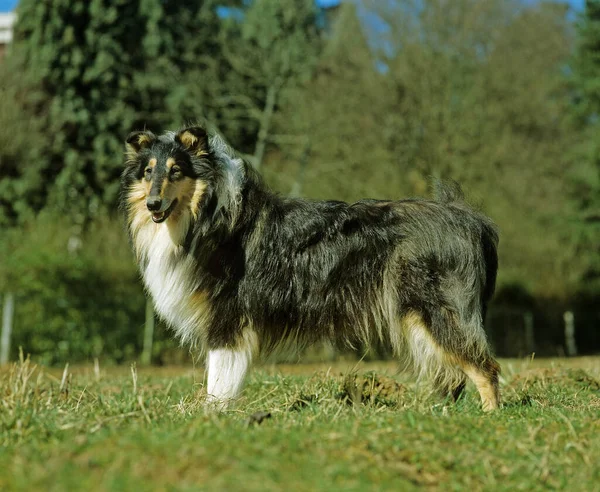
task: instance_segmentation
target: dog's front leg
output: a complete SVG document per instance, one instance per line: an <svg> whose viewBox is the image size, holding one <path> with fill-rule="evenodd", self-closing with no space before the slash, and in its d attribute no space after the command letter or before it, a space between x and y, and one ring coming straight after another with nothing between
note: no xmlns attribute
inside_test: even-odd
<svg viewBox="0 0 600 492"><path fill-rule="evenodd" d="M209 351L207 363L208 376L207 381L207 403L210 408L220 411L225 409L239 394L252 361L252 352L249 350L216 349Z"/></svg>

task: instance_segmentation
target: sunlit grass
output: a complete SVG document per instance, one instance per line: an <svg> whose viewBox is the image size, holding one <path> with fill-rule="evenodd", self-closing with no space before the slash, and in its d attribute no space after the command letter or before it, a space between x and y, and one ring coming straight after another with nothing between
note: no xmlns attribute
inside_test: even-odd
<svg viewBox="0 0 600 492"><path fill-rule="evenodd" d="M574 490L600 490L600 423L600 358L537 361L503 360L503 409L491 414L483 414L473 388L456 404L445 402L424 386L396 373L392 363L339 363L331 365L263 366L252 374L241 401L231 411L218 415L203 411L203 374L201 368L67 367L62 371L38 368L25 358L0 372L0 490L346 490L410 490L414 488L494 490L556 488Z"/></svg>

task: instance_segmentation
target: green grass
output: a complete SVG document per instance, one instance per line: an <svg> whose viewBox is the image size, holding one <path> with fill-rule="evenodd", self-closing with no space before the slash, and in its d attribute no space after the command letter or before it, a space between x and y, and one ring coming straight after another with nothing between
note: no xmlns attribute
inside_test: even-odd
<svg viewBox="0 0 600 492"><path fill-rule="evenodd" d="M243 398L234 410L218 415L202 411L202 370L191 368L118 368L95 370L86 366L60 372L36 368L26 360L0 371L0 490L300 490L525 490L565 489L600 491L600 358L533 361L503 361L503 409L484 415L472 387L456 405L441 400L427 389L396 374L392 363L279 366L266 366L253 371Z"/></svg>

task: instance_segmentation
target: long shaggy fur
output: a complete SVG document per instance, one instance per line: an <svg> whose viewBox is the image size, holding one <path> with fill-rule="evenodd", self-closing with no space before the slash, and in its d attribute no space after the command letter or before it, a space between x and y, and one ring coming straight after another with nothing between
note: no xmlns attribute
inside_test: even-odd
<svg viewBox="0 0 600 492"><path fill-rule="evenodd" d="M491 220L465 205L458 185L439 187L436 200L363 200L352 204L336 201L314 201L282 197L270 191L251 167L237 158L218 136L209 136L200 128L191 128L157 137L149 132L136 132L128 138L128 158L122 178L121 203L142 277L160 315L169 323L183 342L200 346L217 355L230 350L234 359L244 353L239 372L227 377L242 379L249 359L267 354L284 343L299 348L326 339L340 346L368 346L375 342L388 346L398 358L410 361L420 375L431 376L442 392L460 393L467 376L477 384L485 410L498 405L498 365L491 356L482 322L496 282L498 233ZM214 389L222 399L235 397L240 381L226 389ZM162 209L153 215L148 209L151 195L159 197ZM170 175L176 167L176 179Z"/></svg>

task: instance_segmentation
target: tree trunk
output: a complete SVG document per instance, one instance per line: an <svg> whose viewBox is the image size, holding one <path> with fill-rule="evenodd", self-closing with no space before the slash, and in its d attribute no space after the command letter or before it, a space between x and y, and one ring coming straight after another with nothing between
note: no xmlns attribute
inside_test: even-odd
<svg viewBox="0 0 600 492"><path fill-rule="evenodd" d="M257 141L253 157L252 162L256 170L260 170L262 163L270 130L271 122L277 98L278 88L275 83L268 87L265 104L263 109Z"/></svg>

